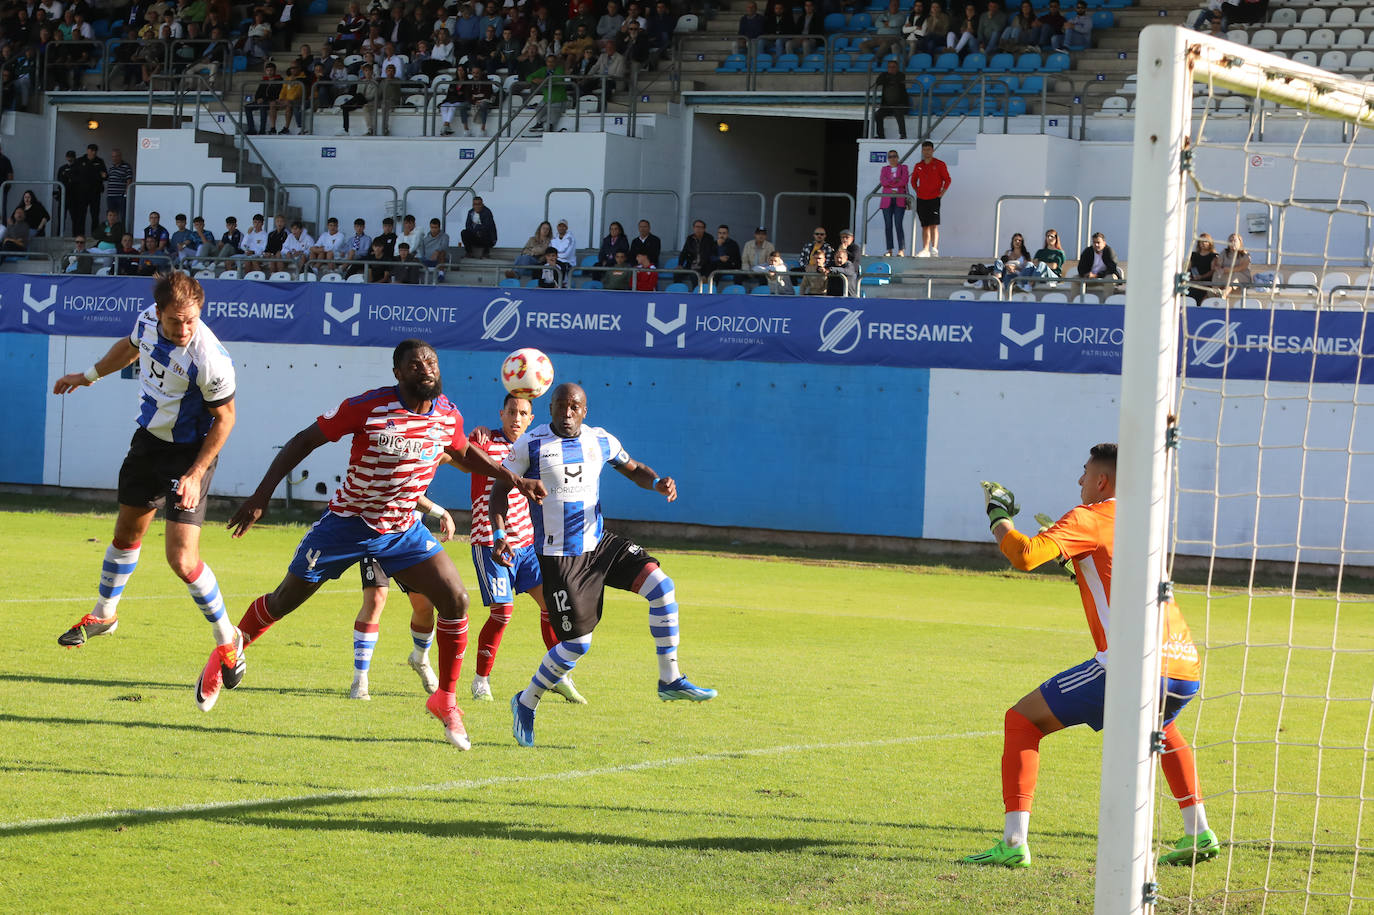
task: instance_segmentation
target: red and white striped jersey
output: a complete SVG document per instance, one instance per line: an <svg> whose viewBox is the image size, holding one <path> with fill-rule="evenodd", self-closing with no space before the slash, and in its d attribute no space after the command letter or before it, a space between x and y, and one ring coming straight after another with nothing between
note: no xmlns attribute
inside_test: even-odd
<svg viewBox="0 0 1374 915"><path fill-rule="evenodd" d="M330 510L334 515L360 517L368 526L382 534L407 530L416 521L415 505L430 483L447 446L463 447L464 439L462 415L448 398L440 394L427 414L412 413L403 403L395 386L379 388L347 400L318 418L317 424L329 440L338 441L345 435L353 435L348 474L330 502Z"/></svg>
<svg viewBox="0 0 1374 915"><path fill-rule="evenodd" d="M472 506L470 540L472 544L491 546L493 542L489 510L490 495L493 481L490 477L472 474L471 495ZM506 515L506 540L512 548L520 548L532 545L534 537L528 502L518 490L511 489L508 495L508 511ZM482 446L470 441L469 446L478 448L488 454L498 466L510 451L512 444L501 429L496 429L487 443Z"/></svg>

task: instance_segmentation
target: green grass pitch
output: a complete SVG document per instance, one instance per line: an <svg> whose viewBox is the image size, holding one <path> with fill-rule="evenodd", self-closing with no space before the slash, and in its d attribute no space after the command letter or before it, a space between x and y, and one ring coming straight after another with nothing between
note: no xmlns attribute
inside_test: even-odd
<svg viewBox="0 0 1374 915"><path fill-rule="evenodd" d="M1047 676L1086 658L1092 649L1075 591L1065 577L654 549L678 587L684 673L721 691L712 703L660 703L655 694L656 667L642 599L609 591L604 620L575 678L591 705L541 704L533 749L514 745L507 703L542 655L533 603L520 600L492 676L496 703L464 702L484 611L475 609L460 696L474 748L464 754L447 745L409 668L407 610L398 593L384 620L371 675L372 702L350 702L351 623L360 599L354 572L333 583L249 650L246 682L206 715L194 708L192 686L211 644L203 619L163 561L161 524L155 525L122 605L119 632L69 652L54 640L88 608L113 518L109 513L0 513L0 895L13 911L768 912L819 910L942 913L1085 912L1092 906L1101 738L1081 727L1046 739L1032 828L1035 866L1027 872L988 872L956 863L999 837L1001 721L1005 708ZM1161 871L1162 912L1366 911L1347 894L1374 895L1364 864L1354 880L1353 843L1370 844L1367 729L1374 629L1365 606L1336 623L1332 600L1310 599L1290 639L1287 600L1213 601L1212 640L1333 642L1348 650L1331 669L1329 652L1216 649L1209 660L1206 703L1193 703L1180 723L1197 736L1211 819L1223 837L1243 840L1206 866ZM277 584L303 527L266 523L238 542L207 524L203 545L236 620L252 598ZM1334 891L1335 897L1220 893L1225 888ZM1180 599L1201 641L1205 608L1184 590ZM1159 838L1181 832L1172 802L1161 804ZM1359 700L1318 707L1304 695L1333 691ZM465 542L449 548L466 581L473 577ZM1316 836L1327 848L1269 845Z"/></svg>

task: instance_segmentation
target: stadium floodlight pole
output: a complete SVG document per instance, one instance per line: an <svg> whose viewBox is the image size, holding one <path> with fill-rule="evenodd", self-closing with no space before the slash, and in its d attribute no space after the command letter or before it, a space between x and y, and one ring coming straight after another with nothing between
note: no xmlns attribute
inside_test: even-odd
<svg viewBox="0 0 1374 915"><path fill-rule="evenodd" d="M1165 579L1167 507L1167 422L1173 400L1177 360L1179 276L1187 246L1183 234L1186 194L1182 167L1191 118L1191 81L1183 67L1188 36L1178 27L1150 26L1141 32L1138 54L1138 98L1152 100L1137 111L1133 146L1130 224L1133 270L1127 289L1118 438L1117 507L1108 643L1110 647L1104 713L1103 757L1095 895L1096 915L1133 915L1153 909L1152 829L1155 762L1151 736L1156 726L1161 661L1159 640L1160 588Z"/></svg>

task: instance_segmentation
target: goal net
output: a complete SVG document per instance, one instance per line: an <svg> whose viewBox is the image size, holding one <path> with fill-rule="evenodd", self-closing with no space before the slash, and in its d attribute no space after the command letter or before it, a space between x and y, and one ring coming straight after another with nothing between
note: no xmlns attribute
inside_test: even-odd
<svg viewBox="0 0 1374 915"><path fill-rule="evenodd" d="M1374 329L1370 275L1374 151L1374 84L1183 29L1153 25L1141 34L1122 387L1118 500L1096 898L1097 912L1374 912L1374 446ZM1170 594L1179 603L1203 658L1201 690L1176 723L1193 748L1206 817L1222 844L1216 859L1182 867L1158 867L1155 858L1185 832L1178 806L1158 768L1161 601Z"/></svg>

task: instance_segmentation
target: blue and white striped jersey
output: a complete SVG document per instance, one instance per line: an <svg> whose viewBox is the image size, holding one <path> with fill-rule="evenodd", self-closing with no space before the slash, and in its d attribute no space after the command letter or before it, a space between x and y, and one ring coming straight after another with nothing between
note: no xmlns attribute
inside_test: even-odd
<svg viewBox="0 0 1374 915"><path fill-rule="evenodd" d="M199 443L209 431L213 418L206 408L228 402L235 394L235 373L231 357L208 326L202 320L189 343L183 347L174 344L161 335L155 305L140 313L129 339L139 351L140 405L137 423L157 438L170 443Z"/></svg>
<svg viewBox="0 0 1374 915"><path fill-rule="evenodd" d="M535 536L534 547L543 556L574 556L589 552L598 545L603 534L603 522L599 497L599 477L604 465L621 466L630 460L617 438L599 427L583 426L577 438L561 438L546 423L527 429L514 444L502 465L524 478L543 480L547 493L541 505L530 504Z"/></svg>

